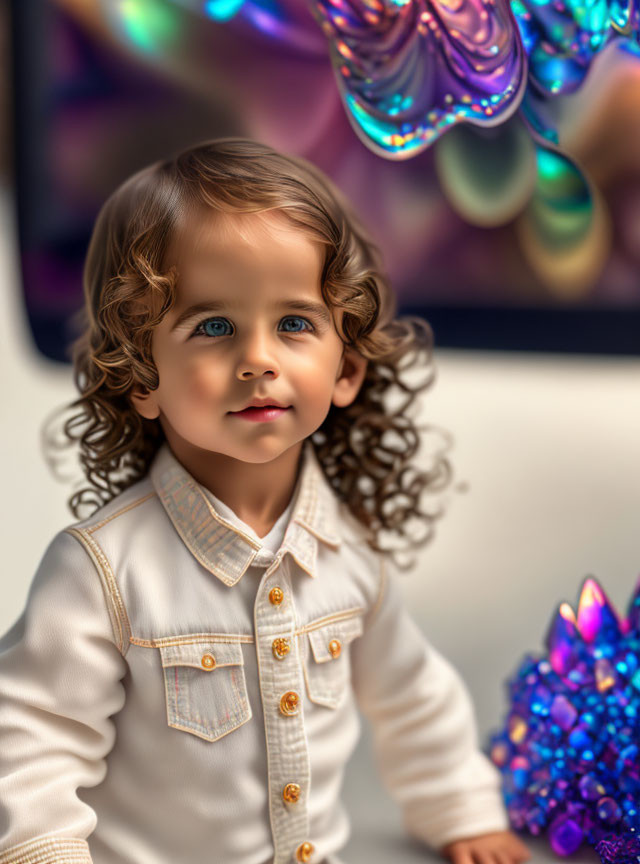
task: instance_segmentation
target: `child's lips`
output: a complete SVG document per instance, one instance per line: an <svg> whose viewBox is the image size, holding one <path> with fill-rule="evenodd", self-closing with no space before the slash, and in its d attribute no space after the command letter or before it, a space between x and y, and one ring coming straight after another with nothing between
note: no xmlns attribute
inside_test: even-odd
<svg viewBox="0 0 640 864"><path fill-rule="evenodd" d="M274 420L281 416L291 409L291 406L286 407L272 406L264 406L262 407L252 407L246 408L241 411L233 412L229 412L232 416L256 422L262 422Z"/></svg>

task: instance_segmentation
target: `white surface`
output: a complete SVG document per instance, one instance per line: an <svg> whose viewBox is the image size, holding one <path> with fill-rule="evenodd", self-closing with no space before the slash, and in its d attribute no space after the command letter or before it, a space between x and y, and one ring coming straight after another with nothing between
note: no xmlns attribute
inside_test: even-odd
<svg viewBox="0 0 640 864"><path fill-rule="evenodd" d="M574 358L439 351L439 380L422 405L424 418L454 432L456 443L451 455L458 481L468 484L468 492L452 494L448 512L439 524L435 541L421 552L418 567L406 578L405 589L415 615L432 641L455 663L466 678L476 703L482 736L500 721L503 709L502 683L526 650L539 650L550 618L561 599L575 603L583 577L596 574L614 602L625 609L640 565L637 523L640 505L640 360ZM72 490L53 480L42 458L39 439L41 425L50 411L74 397L70 368L40 360L30 342L18 284L13 217L5 205L0 210L0 274L4 288L0 295L0 363L3 398L1 465L5 486L5 511L0 530L5 563L0 591L0 633L5 631L21 611L31 577L51 537L73 519L65 504ZM377 787L364 742L355 756L347 782L347 798L354 817L354 836L345 859L355 864L361 862L426 860L427 854L401 839L395 808ZM545 844L536 844L535 861L553 860ZM572 860L593 862L594 856L585 850Z"/></svg>

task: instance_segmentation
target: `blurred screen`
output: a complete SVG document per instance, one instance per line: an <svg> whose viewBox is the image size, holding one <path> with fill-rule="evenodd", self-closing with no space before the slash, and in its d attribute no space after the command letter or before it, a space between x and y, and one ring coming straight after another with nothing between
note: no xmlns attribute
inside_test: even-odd
<svg viewBox="0 0 640 864"><path fill-rule="evenodd" d="M326 172L352 200L382 250L401 311L422 315L432 322L439 346L623 353L638 353L640 314L640 59L627 40L614 41L595 58L579 89L554 101L550 108L562 147L560 153L534 146L522 109L505 122L486 129L458 123L423 151L393 159L372 150L347 108L347 97L331 62L330 44L309 5L301 2L190 2L186 0L32 0L28 4L14 0L13 11L16 183L24 298L35 345L46 357L65 362L70 339L69 318L82 301L82 264L96 212L110 192L136 169L199 141L226 135L245 135L311 160Z"/></svg>

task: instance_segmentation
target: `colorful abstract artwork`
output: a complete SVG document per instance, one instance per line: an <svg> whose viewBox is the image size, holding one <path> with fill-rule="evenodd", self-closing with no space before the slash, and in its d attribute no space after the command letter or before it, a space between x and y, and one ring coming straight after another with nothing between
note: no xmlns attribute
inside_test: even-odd
<svg viewBox="0 0 640 864"><path fill-rule="evenodd" d="M364 217L382 251L402 308L431 318L438 343L462 346L636 352L640 307L640 182L640 97L639 0L510 0L117 0L37 0L32 4L15 4L18 61L17 159L21 249L27 311L38 349L61 361L71 334L69 320L80 299L82 260L95 214L110 190L136 168L198 140L221 135L247 135L312 160L338 183Z"/></svg>

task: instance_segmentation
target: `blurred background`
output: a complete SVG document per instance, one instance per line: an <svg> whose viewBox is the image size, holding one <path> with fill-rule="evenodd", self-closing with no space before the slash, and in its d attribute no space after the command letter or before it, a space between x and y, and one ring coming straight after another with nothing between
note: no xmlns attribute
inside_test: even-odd
<svg viewBox="0 0 640 864"><path fill-rule="evenodd" d="M426 636L461 669L475 700L482 740L501 723L506 705L504 682L526 651L541 651L548 624L560 601L575 603L584 576L594 574L623 612L632 592L640 564L637 522L640 505L640 63L636 43L605 22L592 27L584 41L585 21L549 25L539 57L530 31L520 29L530 62L526 66L512 19L497 20L493 37L503 57L493 73L470 93L441 82L419 103L427 89L405 49L393 67L412 71L416 112L368 102L353 86L356 71L372 58L371 44L345 39L345 20L312 12L303 2L195 0L18 0L0 4L0 108L2 112L0 213L2 428L2 476L7 486L5 517L0 524L6 564L0 587L0 631L4 632L20 613L35 569L51 536L74 520L65 504L80 479L76 465L64 483L54 479L42 456L40 432L47 415L75 396L67 353L71 316L81 301L81 268L93 220L106 196L133 171L199 140L224 135L247 135L311 160L332 176L361 212L382 249L402 311L425 316L435 328L438 380L420 407L422 419L452 432L455 480L446 497L447 514L402 585ZM426 854L403 839L397 811L378 786L365 735L345 787L355 831L345 861L425 861ZM512 75L504 99L494 75ZM536 845L536 861L552 860L544 845ZM573 860L597 860L584 848Z"/></svg>

